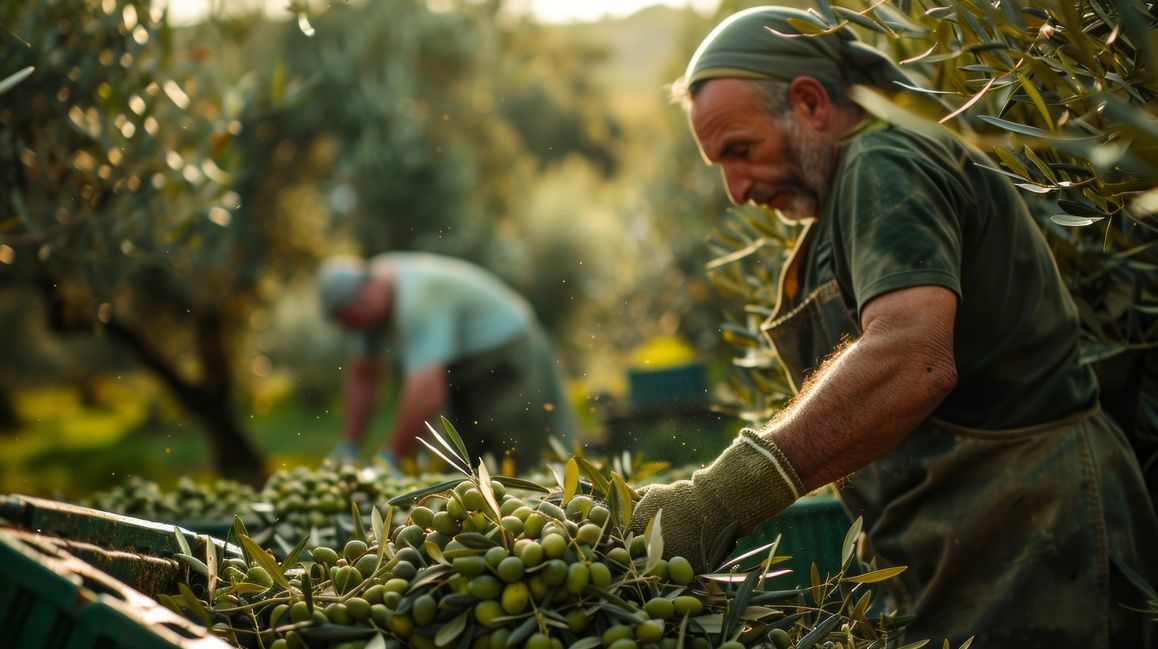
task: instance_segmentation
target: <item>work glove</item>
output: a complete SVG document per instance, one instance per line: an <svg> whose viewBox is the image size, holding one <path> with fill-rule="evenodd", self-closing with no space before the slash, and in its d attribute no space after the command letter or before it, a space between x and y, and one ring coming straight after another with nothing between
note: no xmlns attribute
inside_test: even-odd
<svg viewBox="0 0 1158 649"><path fill-rule="evenodd" d="M358 447L352 442L346 440L342 440L336 444L326 456L325 459L326 463L336 467L340 467L347 464L353 464L358 459L359 453Z"/></svg>
<svg viewBox="0 0 1158 649"><path fill-rule="evenodd" d="M779 448L750 429L743 429L732 444L710 465L693 473L691 479L647 487L632 514L630 528L635 534L642 534L651 519L662 509L661 530L665 558L681 556L688 560L699 574L711 569L731 551L739 538L752 532L758 524L780 512L806 492L801 481ZM731 526L731 538L726 538L720 556L706 556L720 533Z"/></svg>

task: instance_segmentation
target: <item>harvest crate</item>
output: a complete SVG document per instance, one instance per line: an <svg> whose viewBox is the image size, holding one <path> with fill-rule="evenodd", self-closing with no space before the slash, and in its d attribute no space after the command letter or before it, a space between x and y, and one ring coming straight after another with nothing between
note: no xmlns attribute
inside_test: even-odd
<svg viewBox="0 0 1158 649"><path fill-rule="evenodd" d="M176 534L182 534L194 556L204 557L209 543L213 544L221 557L240 556L240 549L221 540L172 525L119 515L60 502L19 495L0 496L0 528L13 532L22 530L53 539L55 546L66 551L73 557L84 561L131 588L150 596L172 590L181 575L179 564L172 558L183 550Z"/></svg>
<svg viewBox="0 0 1158 649"><path fill-rule="evenodd" d="M229 646L215 638L207 629L176 615L153 600L67 552L53 539L40 534L12 529L0 529L0 637L3 645L28 649L224 649Z"/></svg>
<svg viewBox="0 0 1158 649"><path fill-rule="evenodd" d="M776 569L788 568L794 572L776 579L776 588L807 587L811 584L811 565L816 562L821 579L840 570L843 544L851 523L839 500L834 495L814 495L801 498L779 514L758 526L750 535L741 539L735 555L749 551L772 542L781 534L781 541L777 551L777 556L790 556L790 560L776 565ZM849 574L857 573L854 565Z"/></svg>
<svg viewBox="0 0 1158 649"><path fill-rule="evenodd" d="M683 406L695 406L705 402L707 393L705 369L702 363L687 363L675 366L652 369L632 369L628 374L631 405L638 411L652 410Z"/></svg>

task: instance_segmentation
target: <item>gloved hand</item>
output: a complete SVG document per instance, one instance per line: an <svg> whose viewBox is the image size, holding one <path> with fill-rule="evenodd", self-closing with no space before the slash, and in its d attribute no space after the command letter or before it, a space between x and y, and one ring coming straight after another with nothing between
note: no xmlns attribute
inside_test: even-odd
<svg viewBox="0 0 1158 649"><path fill-rule="evenodd" d="M722 530L735 520L738 524L728 547L732 547L737 539L750 533L760 523L778 513L805 493L801 481L779 448L750 429L743 429L735 440L711 465L695 472L690 480L683 480L667 485L650 485L633 512L630 529L641 535L658 510L662 509L661 526L665 558L682 555L700 573L713 569L715 565L704 565L708 561L715 562L720 557L704 557L705 552Z"/></svg>
<svg viewBox="0 0 1158 649"><path fill-rule="evenodd" d="M330 452L326 455L325 460L328 463L335 466L340 466L354 463L357 459L359 455L359 449L354 443L346 440L343 440L337 443Z"/></svg>

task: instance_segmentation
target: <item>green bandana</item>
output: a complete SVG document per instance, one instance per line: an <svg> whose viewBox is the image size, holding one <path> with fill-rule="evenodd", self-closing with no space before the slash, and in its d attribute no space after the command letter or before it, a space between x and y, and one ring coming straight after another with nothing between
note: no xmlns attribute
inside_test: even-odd
<svg viewBox="0 0 1158 649"><path fill-rule="evenodd" d="M778 79L788 81L797 76L810 76L827 85L842 88L856 83L897 90L893 82L912 84L911 80L894 62L881 52L858 40L854 32L847 27L826 35L785 37L777 34L799 34L788 22L789 18L815 23L817 21L804 11L785 7L764 6L752 8L732 15L714 29L701 44L688 65L685 77L686 84L716 78Z"/></svg>

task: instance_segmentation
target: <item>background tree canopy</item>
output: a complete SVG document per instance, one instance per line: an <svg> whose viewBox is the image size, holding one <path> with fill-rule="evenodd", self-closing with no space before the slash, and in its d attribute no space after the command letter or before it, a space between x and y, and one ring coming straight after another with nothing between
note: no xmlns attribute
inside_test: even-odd
<svg viewBox="0 0 1158 649"><path fill-rule="evenodd" d="M664 84L678 77L697 43L722 17L756 2L722 2L715 17L657 7L624 19L566 26L541 25L513 13L500 1L339 2L315 14L225 9L194 26L175 26L143 0L0 0L0 154L7 160L0 184L0 428L8 431L6 467L30 466L48 481L69 475L93 489L126 473L178 474L206 470L259 483L264 472L327 449L337 429L343 341L317 312L311 276L319 258L339 252L423 249L464 257L495 271L529 297L566 355L578 403L591 413L592 441L600 436L602 398L623 395L632 349L659 336L678 336L713 364L713 401L749 419L765 418L787 395L756 326L771 304L776 271L794 233L759 210L729 207L716 171L703 166L681 110L666 102ZM907 63L921 87L895 96L858 97L884 118L946 123L992 154L995 172L1013 175L1034 203L1088 327L1087 351L1134 430L1152 435L1156 295L1153 244L1155 145L1152 5L1134 0L990 4L883 2L809 5L817 32L845 24Z"/></svg>

